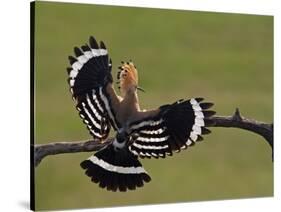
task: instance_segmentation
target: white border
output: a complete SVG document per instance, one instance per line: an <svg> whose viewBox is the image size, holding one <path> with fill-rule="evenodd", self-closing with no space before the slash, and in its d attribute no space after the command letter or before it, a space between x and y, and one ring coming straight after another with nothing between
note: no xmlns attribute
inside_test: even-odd
<svg viewBox="0 0 281 212"><path fill-rule="evenodd" d="M0 207L1 211L26 211L29 206L29 130L28 124L29 120L29 8L29 1L15 0L7 0L2 2L1 7L0 19L1 23L1 81L0 85L1 97L1 142L0 167L1 165L0 196L1 202ZM112 1L106 0L82 1L74 0L71 2L82 2L102 4L165 8L183 9L205 11L228 12L273 15L275 16L275 104L275 129L281 129L280 122L280 87L280 55L280 40L281 36L280 29L280 8L278 1L268 0L204 0L176 0L163 0L159 1L153 0L144 0L140 1L132 0L118 0ZM178 204L114 208L114 211L133 211L156 210L195 211L208 210L209 212L228 211L276 211L280 206L280 181L281 177L280 172L280 130L275 130L275 139L276 143L275 148L275 198L267 198L236 200L203 202ZM113 209L96 209L95 211L108 211ZM71 210L74 211L93 211L93 209L89 210Z"/></svg>
<svg viewBox="0 0 281 212"><path fill-rule="evenodd" d="M230 0L178 0L174 1L170 0L109 0L60 0L60 2L84 3L93 4L108 5L131 6L142 7L159 8L174 9L178 9L182 10L182 9L198 11L209 11L222 12L241 13L256 14L265 15L269 15L273 14L276 9L273 5L274 1L273 0L263 1L254 0L248 1L238 0L236 1ZM48 0L50 1L57 2L57 0Z"/></svg>

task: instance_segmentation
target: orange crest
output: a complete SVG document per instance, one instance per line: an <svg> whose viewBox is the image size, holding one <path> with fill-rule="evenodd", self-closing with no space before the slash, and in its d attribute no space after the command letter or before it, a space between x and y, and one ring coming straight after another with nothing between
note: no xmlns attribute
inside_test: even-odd
<svg viewBox="0 0 281 212"><path fill-rule="evenodd" d="M120 86L121 92L125 92L129 90L130 89L136 89L138 85L138 75L137 70L134 64L131 61L126 63L122 62L122 66L118 68L121 70L118 73L117 77L120 81Z"/></svg>

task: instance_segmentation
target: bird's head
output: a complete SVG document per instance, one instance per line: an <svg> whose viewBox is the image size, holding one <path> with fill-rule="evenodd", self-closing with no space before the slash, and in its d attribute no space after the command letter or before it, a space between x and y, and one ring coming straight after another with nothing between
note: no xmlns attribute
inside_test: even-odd
<svg viewBox="0 0 281 212"><path fill-rule="evenodd" d="M135 65L131 61L126 63L122 62L122 66L118 67L120 70L117 75L117 78L119 81L120 86L119 87L121 91L122 96L126 95L127 92L134 92L138 90L144 91L143 89L138 86L138 73Z"/></svg>

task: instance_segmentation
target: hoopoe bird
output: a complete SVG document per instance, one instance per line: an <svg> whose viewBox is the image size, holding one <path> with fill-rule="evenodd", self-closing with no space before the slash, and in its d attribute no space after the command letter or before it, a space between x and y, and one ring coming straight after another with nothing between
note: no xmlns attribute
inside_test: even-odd
<svg viewBox="0 0 281 212"><path fill-rule="evenodd" d="M90 133L97 142L102 142L108 138L111 127L117 132L112 142L81 163L81 167L86 170L85 174L90 177L92 182L99 184L100 187L112 191L122 191L133 190L144 185L151 180L150 176L142 166L138 158L162 158L173 155L173 152L179 152L183 149L189 148L197 142L203 140L202 135L210 133L209 129L205 128L213 124L209 118L216 113L209 109L214 103L203 102L204 98L193 98L186 100L180 100L174 103L163 105L156 109L147 111L141 110L139 105L138 90L142 90L138 84L138 72L133 62L122 63L117 77L121 96L117 95L114 89L113 82L113 78L111 73L112 67L112 61L109 57L107 48L102 41L98 44L94 37L90 36L89 43L80 47L74 47L75 57L69 55L69 59L71 67L67 68L69 77L68 80L73 99L75 100L77 109L81 118L86 125Z"/></svg>

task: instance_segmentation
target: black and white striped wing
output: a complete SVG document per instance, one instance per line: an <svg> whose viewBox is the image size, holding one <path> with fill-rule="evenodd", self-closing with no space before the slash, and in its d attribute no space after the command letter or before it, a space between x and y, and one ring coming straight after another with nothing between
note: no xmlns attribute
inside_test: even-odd
<svg viewBox="0 0 281 212"><path fill-rule="evenodd" d="M76 106L77 110L79 111L79 115L82 119L83 121L86 125L91 135L95 138L101 139L105 139L108 135L111 127L110 120L105 109L105 106L98 88L96 91L94 88L92 91L87 93L81 97L80 98Z"/></svg>
<svg viewBox="0 0 281 212"><path fill-rule="evenodd" d="M129 150L135 155L142 157L156 157L154 158L163 157L163 158L167 155L171 155L174 151L178 152L182 149L185 149L195 144L195 142L203 140L202 135L210 133L209 129L205 128L213 123L208 118L215 114L215 112L208 110L213 104L211 103L202 103L203 98L196 98L184 101L179 101L171 105L166 105L159 108L159 114L131 123L130 126L131 135L133 139L129 146Z"/></svg>
<svg viewBox="0 0 281 212"><path fill-rule="evenodd" d="M75 57L69 55L69 59L71 67L67 68L69 77L68 80L73 98L75 99L77 103L76 107L80 116L94 138L104 139L108 136L111 126L115 129L118 129L118 123L116 119L113 102L117 103L118 98L114 92L111 92L112 89L108 89L112 83L112 79L111 70L112 64L108 56L108 52L103 42L99 45L93 37L90 37L89 44L85 44L81 48L75 47L74 49Z"/></svg>

